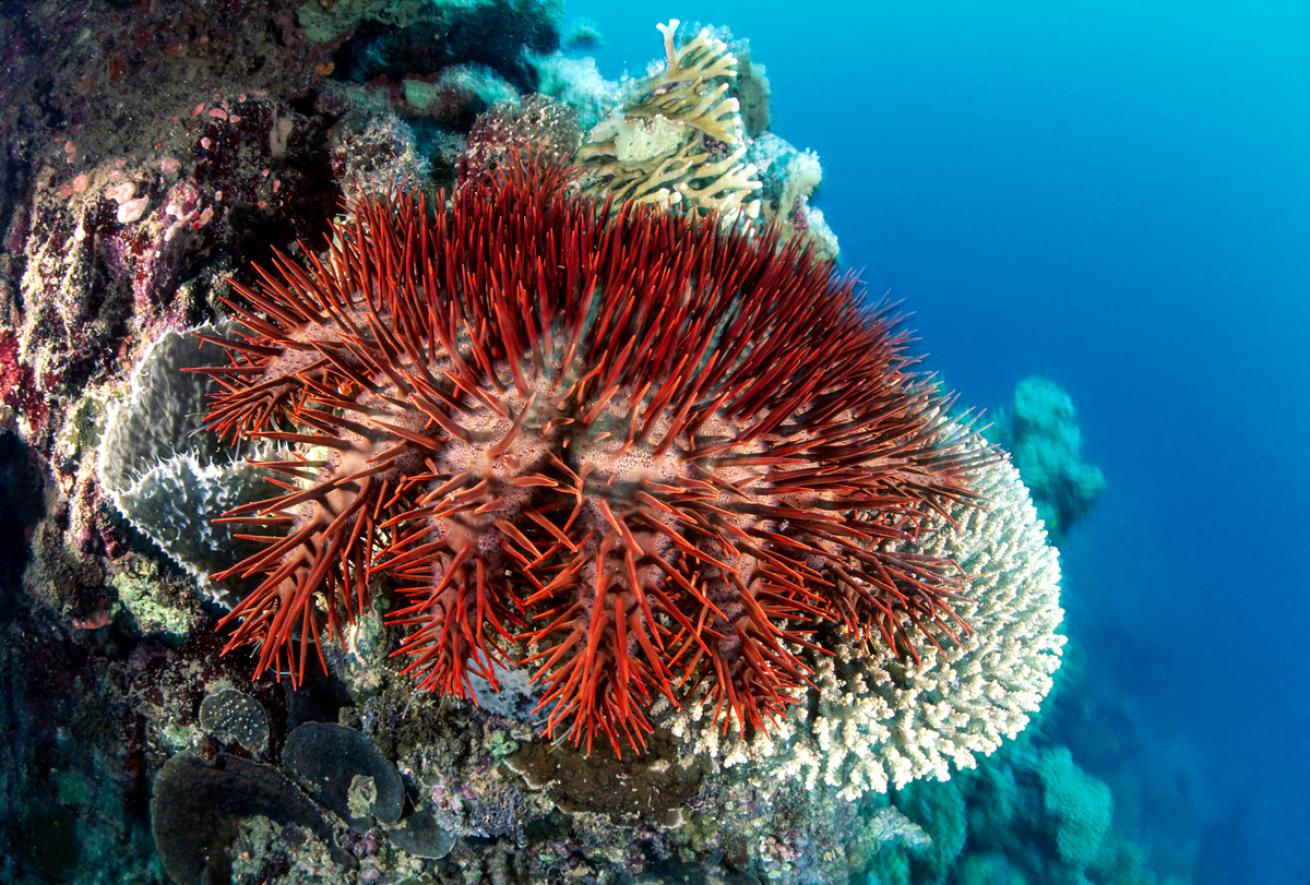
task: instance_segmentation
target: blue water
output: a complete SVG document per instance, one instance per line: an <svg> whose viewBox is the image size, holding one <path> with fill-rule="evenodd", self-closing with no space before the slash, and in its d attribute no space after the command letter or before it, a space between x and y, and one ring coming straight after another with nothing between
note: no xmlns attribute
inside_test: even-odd
<svg viewBox="0 0 1310 885"><path fill-rule="evenodd" d="M1115 741L1074 749L1116 792L1117 826L1149 848L1155 868L1169 870L1190 856L1199 883L1310 882L1310 657L1304 640L1310 620L1310 13L1309 3L1128 2L744 3L569 0L568 12L594 18L608 41L595 53L606 76L639 71L660 49L654 24L671 16L728 25L749 40L773 83L773 131L821 155L827 178L818 204L842 240L844 262L863 270L869 287L905 300L935 367L972 403L999 407L1022 376L1044 374L1068 389L1080 411L1087 460L1104 468L1108 492L1065 544L1067 628L1087 654L1087 705Z"/></svg>

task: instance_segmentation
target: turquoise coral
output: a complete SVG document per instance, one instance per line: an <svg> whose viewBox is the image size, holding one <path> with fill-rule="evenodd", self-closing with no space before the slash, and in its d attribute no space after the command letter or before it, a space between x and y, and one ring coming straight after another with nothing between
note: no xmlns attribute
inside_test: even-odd
<svg viewBox="0 0 1310 885"><path fill-rule="evenodd" d="M1081 434L1076 421L1076 410L1068 393L1048 379L1034 377L1023 380L1015 390L1007 437L1003 442L1012 452L1013 460L1033 495L1039 515L1057 541L1073 523L1084 517L1104 489L1105 479L1100 469L1080 461Z"/></svg>
<svg viewBox="0 0 1310 885"><path fill-rule="evenodd" d="M1044 751L1040 758L1040 774L1044 790L1045 809L1056 821L1055 839L1059 856L1068 866L1082 871L1095 863L1110 826L1113 804L1109 788L1101 781L1082 770L1073 759L1068 748L1061 746Z"/></svg>

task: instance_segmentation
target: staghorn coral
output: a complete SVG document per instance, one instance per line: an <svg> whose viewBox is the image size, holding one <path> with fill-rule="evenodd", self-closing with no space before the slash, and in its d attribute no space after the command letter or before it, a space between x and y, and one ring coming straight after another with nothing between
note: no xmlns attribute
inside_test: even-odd
<svg viewBox="0 0 1310 885"><path fill-rule="evenodd" d="M664 36L666 62L663 70L642 83L637 93L589 131L574 160L584 169L584 190L595 195L668 206L677 204L696 214L716 213L724 221L760 217L760 182L755 165L745 161L747 147L738 98L731 94L737 83L737 58L725 43L705 28L680 47L674 47L678 20L658 26Z"/></svg>
<svg viewBox="0 0 1310 885"><path fill-rule="evenodd" d="M787 780L800 780L810 790L822 785L850 801L868 792L903 786L920 777L949 778L951 767L973 768L977 754L988 754L1021 731L1050 689L1065 638L1056 632L1060 623L1058 559L1016 470L1006 462L986 466L974 479L974 490L988 502L986 508L958 507L922 532L914 549L922 555L957 561L970 577L968 593L953 603L957 614L974 627L955 650L925 649L918 662L908 662L885 649L868 655L850 641L837 641L833 655L820 658L813 679L818 690L812 704L799 706L768 737L748 743L724 737L706 724L702 712L692 707L670 716L667 725L697 750L729 766L749 763L748 778L766 793Z"/></svg>
<svg viewBox="0 0 1310 885"><path fill-rule="evenodd" d="M451 210L430 215L421 199L398 197L362 202L336 231L325 258L299 264L280 254L254 290L239 286L239 335L212 341L231 351L232 365L207 370L222 386L207 420L225 437L278 441L301 449L260 467L279 473L284 493L232 509L221 522L246 524L262 550L213 577L260 580L223 620L236 626L228 646L258 645L258 672L276 668L299 680L311 655L364 610L375 578L390 581L405 600L387 620L409 632L398 649L423 688L469 699L472 674L497 687L496 667L516 641L526 643L549 733L563 729L575 743L645 746L653 700L692 697L712 708L709 718L743 734L783 714L812 680L817 623L851 637L845 656L883 647L892 659L960 641L969 628L951 609L963 583L947 552L926 554L914 542L932 512L974 501L967 475L996 456L947 419L939 391L914 373L885 311L865 315L851 290L802 248L719 230L716 218L705 221L629 205L617 211L573 197L559 168L530 164L456 193Z"/></svg>

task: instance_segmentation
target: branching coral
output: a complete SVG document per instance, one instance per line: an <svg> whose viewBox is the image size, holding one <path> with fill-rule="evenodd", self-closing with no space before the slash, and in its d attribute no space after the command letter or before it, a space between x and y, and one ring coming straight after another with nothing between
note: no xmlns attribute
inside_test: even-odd
<svg viewBox="0 0 1310 885"><path fill-rule="evenodd" d="M674 47L678 20L659 26L664 38L666 61L664 69L644 82L637 93L589 132L575 159L586 172L585 186L592 194L664 205L681 205L695 213L715 212L724 220L759 217L761 183L755 166L745 161L746 147L739 100L729 92L737 82L737 59L726 44L705 29L679 47Z"/></svg>
<svg viewBox="0 0 1310 885"><path fill-rule="evenodd" d="M459 189L449 210L430 213L419 197L365 200L334 233L325 257L299 263L283 255L230 305L243 326L235 338L208 338L231 353L231 365L209 371L221 383L208 422L228 438L272 440L298 448L295 456L262 465L282 475L282 494L236 508L222 520L245 525L264 549L217 576L260 579L224 621L236 626L229 645L259 645L259 670L287 668L298 679L309 657L364 608L374 580L390 581L405 600L388 619L409 632L397 651L424 688L468 698L472 673L496 686L496 663L525 642L550 732L564 729L575 742L644 745L655 698L702 700L723 728L766 728L812 684L816 627L826 623L860 647L915 657L961 639L969 629L952 609L965 582L948 555L924 555L914 544L929 517L974 500L967 477L995 453L967 444L934 385L917 376L885 311L866 312L845 282L795 244L722 230L717 223L626 204L617 210L575 197L556 167L529 164Z"/></svg>
<svg viewBox="0 0 1310 885"><path fill-rule="evenodd" d="M948 778L952 767L972 768L977 754L988 754L1021 731L1051 688L1065 638L1057 632L1063 616L1059 603L1060 564L1014 466L999 462L983 468L974 477L974 490L988 501L986 508L959 506L923 527L914 548L920 555L957 561L969 576L969 592L955 603L955 611L974 628L955 649L928 648L918 661L907 661L885 648L868 651L845 639L832 643L833 656L821 658L812 679L817 688L812 703L798 707L764 739L749 743L725 738L704 722L701 711L691 707L670 716L667 725L694 748L726 765L750 764L746 777L765 795L790 779L801 781L809 790L823 784L850 801L867 792L903 786L920 777Z"/></svg>

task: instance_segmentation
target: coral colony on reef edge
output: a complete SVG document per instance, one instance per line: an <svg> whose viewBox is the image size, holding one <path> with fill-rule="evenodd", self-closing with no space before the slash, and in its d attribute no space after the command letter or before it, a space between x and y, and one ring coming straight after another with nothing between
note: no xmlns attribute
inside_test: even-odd
<svg viewBox="0 0 1310 885"><path fill-rule="evenodd" d="M229 510L221 521L241 524L264 548L214 577L260 580L222 621L235 627L228 646L258 645L258 671L288 670L297 681L322 642L366 609L374 581L386 580L407 600L387 620L409 631L397 650L423 688L469 699L472 674L497 687L497 669L518 646L541 686L548 734L560 728L590 752L595 736L644 748L655 698L702 697L725 730L765 729L812 684L815 626L828 621L861 641L918 659L918 645L955 644L969 629L950 604L967 585L956 562L915 552L913 541L926 518L973 498L968 476L997 453L971 444L934 384L917 374L885 309L867 313L845 281L798 243L644 206L603 204L576 195L563 168L530 160L457 191L448 212L409 194L365 199L335 228L325 258L297 262L282 254L228 305L241 320L235 336L205 338L230 352L231 365L198 369L220 382L207 423L226 438L270 440L292 447L283 458L261 462L284 493Z"/></svg>

